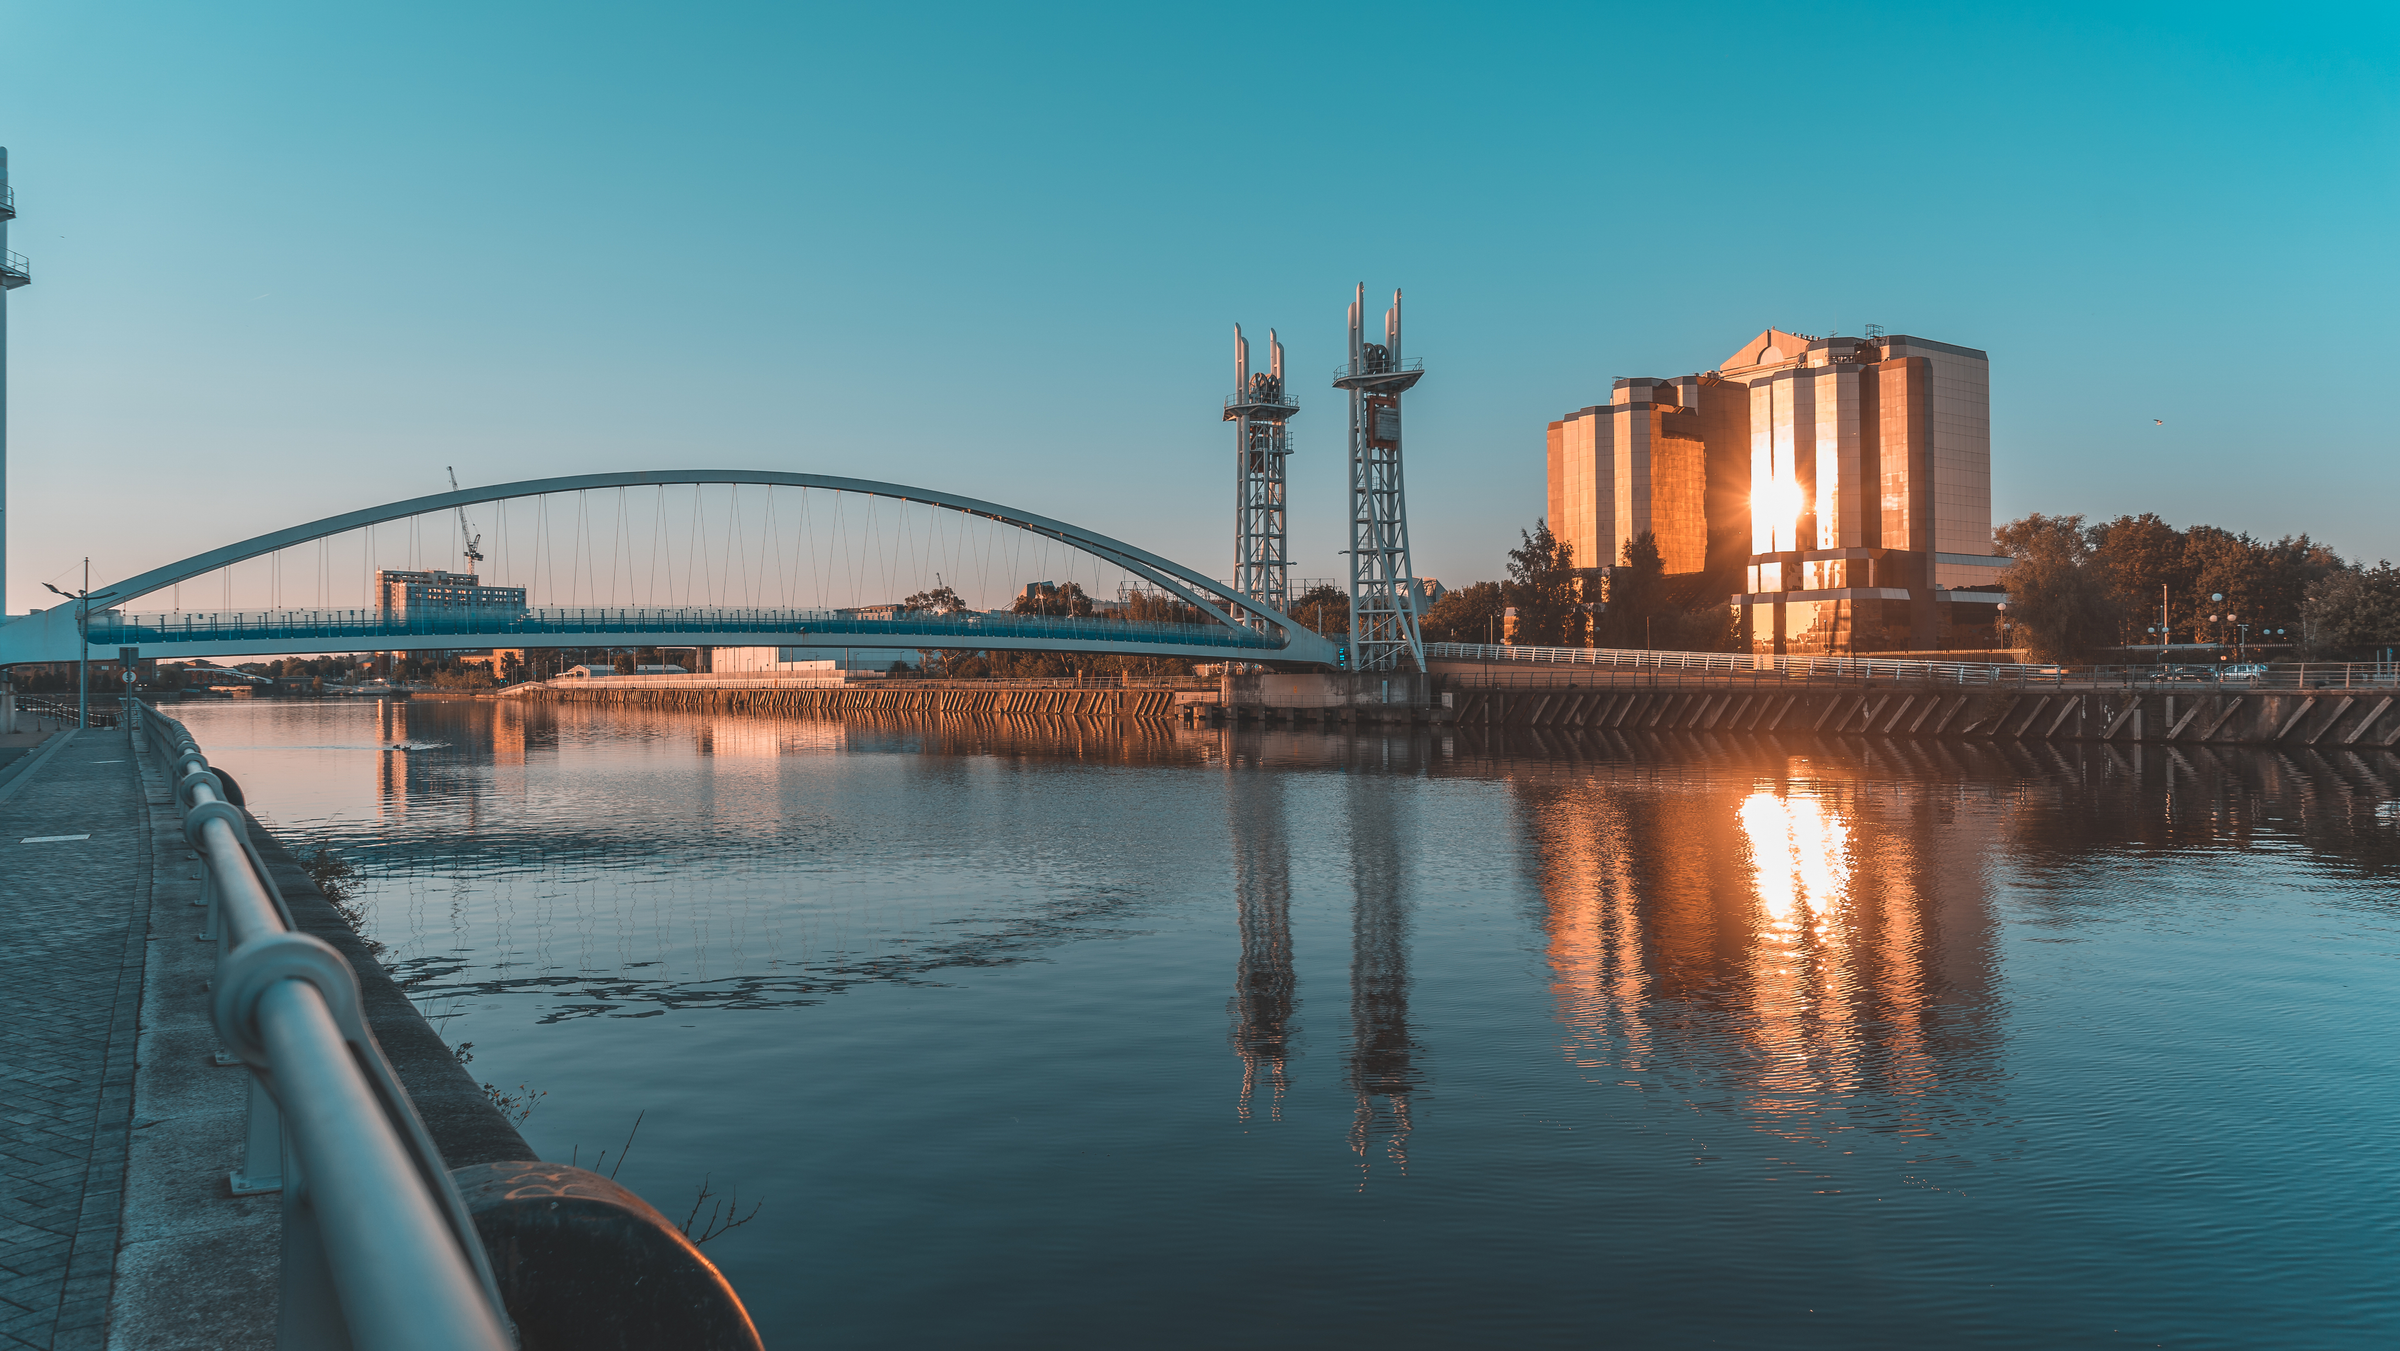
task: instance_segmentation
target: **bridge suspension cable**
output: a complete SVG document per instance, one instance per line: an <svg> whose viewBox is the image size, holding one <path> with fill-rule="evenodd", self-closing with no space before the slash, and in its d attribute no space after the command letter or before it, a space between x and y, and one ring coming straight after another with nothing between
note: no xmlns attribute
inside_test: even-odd
<svg viewBox="0 0 2400 1351"><path fill-rule="evenodd" d="M319 617L390 609L376 581L398 570L483 588L516 589L526 610L675 610L680 624L696 609L860 611L895 616L913 606L963 607L1002 619L1014 609L1116 612L1136 591L1181 603L1203 624L1253 626L1281 660L1329 661L1315 635L1231 586L1127 542L1042 516L951 493L861 479L770 471L664 471L568 477L462 489L356 511L265 534L137 575L98 592L103 629L132 614L141 597L164 590L179 632L200 633L202 612L184 610L182 584L214 572L225 632L259 633L268 628L323 630L326 642L364 641L357 615L321 623L267 622L309 596ZM477 574L448 574L425 550L445 536L477 544ZM340 539L356 533L356 586L342 580ZM0 661L37 659L17 654L34 635L8 632ZM1211 647L1216 640L1187 635L1140 651ZM489 505L478 534L461 515L471 505ZM491 644L534 643L537 634L494 634ZM1070 648L1081 638L1052 637L1033 644ZM283 555L308 544L316 551L305 563ZM567 631L553 622L538 635L561 639ZM895 631L895 646L939 646L907 640ZM314 574L303 591L296 565Z"/></svg>

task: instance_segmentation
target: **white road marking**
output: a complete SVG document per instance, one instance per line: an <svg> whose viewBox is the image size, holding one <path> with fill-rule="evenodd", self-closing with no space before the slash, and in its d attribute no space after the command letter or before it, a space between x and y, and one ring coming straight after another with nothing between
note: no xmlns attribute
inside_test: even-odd
<svg viewBox="0 0 2400 1351"><path fill-rule="evenodd" d="M20 840L21 844L82 841L90 839L90 834L83 834L47 836L43 837L25 837Z"/></svg>

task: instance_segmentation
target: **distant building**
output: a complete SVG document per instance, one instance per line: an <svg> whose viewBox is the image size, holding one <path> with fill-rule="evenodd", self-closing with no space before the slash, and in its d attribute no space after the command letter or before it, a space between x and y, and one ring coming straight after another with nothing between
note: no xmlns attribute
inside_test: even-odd
<svg viewBox="0 0 2400 1351"><path fill-rule="evenodd" d="M886 672L896 663L915 666L923 655L916 649L812 646L808 647L720 647L712 650L711 669L716 674L747 674L822 675L836 671Z"/></svg>
<svg viewBox="0 0 2400 1351"><path fill-rule="evenodd" d="M1610 400L1549 424L1548 519L1579 569L1619 564L1626 544L1645 531L1654 534L1675 595L1729 597L1747 646L1757 653L1833 653L1992 646L1998 577L2007 560L1991 554L1988 356L1982 351L1911 337L1820 338L1768 329L1742 345L1714 371L1673 378L1616 379Z"/></svg>
<svg viewBox="0 0 2400 1351"><path fill-rule="evenodd" d="M619 671L612 665L579 664L568 668L562 675L567 678L598 678L616 676L629 673ZM642 664L634 666L630 674L640 676L689 674L681 665Z"/></svg>
<svg viewBox="0 0 2400 1351"><path fill-rule="evenodd" d="M375 575L377 606L388 622L393 618L429 610L525 610L527 594L525 588L485 586L475 574L460 574L437 570L429 571L378 570Z"/></svg>

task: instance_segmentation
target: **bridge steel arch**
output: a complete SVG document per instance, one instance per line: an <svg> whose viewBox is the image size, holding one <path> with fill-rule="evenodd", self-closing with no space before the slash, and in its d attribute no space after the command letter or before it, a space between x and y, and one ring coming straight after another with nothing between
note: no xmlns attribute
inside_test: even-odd
<svg viewBox="0 0 2400 1351"><path fill-rule="evenodd" d="M332 516L232 543L92 590L93 614L119 609L127 602L231 565L322 538L395 520L508 499L609 488L686 485L752 485L812 488L920 503L983 518L1051 538L1117 565L1234 628L1246 627L1229 610L1254 618L1282 639L1272 647L1177 649L1173 646L1013 639L999 635L959 646L1093 650L1138 648L1163 654L1233 656L1251 660L1337 664L1336 645L1279 611L1242 595L1233 588L1124 541L1031 512L945 491L842 476L779 471L695 469L589 474L519 481L433 494ZM0 664L77 659L75 607L63 604L0 624ZM408 641L377 640L388 647L457 647L474 634L449 634ZM595 629L588 644L558 633L555 646L593 646L629 636L624 630ZM712 636L707 629L656 635L672 647ZM898 626L871 646L943 646L904 642L909 634ZM260 644L256 650L300 651L321 649L282 641ZM95 644L92 656L113 656L115 651ZM760 642L753 629L737 635ZM824 646L825 635L807 640Z"/></svg>

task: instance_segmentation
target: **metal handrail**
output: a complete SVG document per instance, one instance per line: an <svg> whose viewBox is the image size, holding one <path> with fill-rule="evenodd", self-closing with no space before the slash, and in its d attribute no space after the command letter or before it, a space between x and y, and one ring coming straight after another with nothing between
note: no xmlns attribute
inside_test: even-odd
<svg viewBox="0 0 2400 1351"><path fill-rule="evenodd" d="M875 672L826 673L745 671L722 673L665 673L642 675L561 676L494 687L490 692L503 695L541 689L579 690L598 689L804 690L812 689L888 690L893 689L991 690L995 689L1090 690L1216 690L1217 680L1191 677L1148 677L1103 673L1081 677L952 677L909 674L896 676Z"/></svg>
<svg viewBox="0 0 2400 1351"><path fill-rule="evenodd" d="M253 1073L250 1176L272 1169L269 1183L239 1190L282 1190L284 1231L279 1346L352 1346L364 1351L508 1350L516 1344L492 1271L468 1210L400 1082L366 1024L355 973L332 946L298 930L224 786L183 724L128 698L128 716L166 763L188 841L203 861L210 930L219 942L212 1011L217 1034Z"/></svg>
<svg viewBox="0 0 2400 1351"><path fill-rule="evenodd" d="M1823 657L1714 652L1696 652L1441 643L1427 643L1427 657L1595 666L1601 668L1843 679L1910 679L1962 684L2020 684L2055 683L2065 671L2064 667L2010 663L1968 663L1852 656Z"/></svg>
<svg viewBox="0 0 2400 1351"><path fill-rule="evenodd" d="M1864 656L1775 656L1756 654L1427 643L1427 657L1518 663L1558 664L1620 670L1691 673L1811 681L1911 680L1929 683L2015 687L2066 684L2157 687L2173 692L2196 684L2235 691L2287 691L2400 689L2400 663L2303 663L2272 667L2260 674L2229 675L2220 667L2161 665L2071 667L2041 664L1944 662Z"/></svg>
<svg viewBox="0 0 2400 1351"><path fill-rule="evenodd" d="M69 723L75 722L79 716L76 702L62 697L54 698L36 694L19 693L16 697L19 711L40 718ZM89 709L89 726L96 728L113 728L116 724L116 718L100 709Z"/></svg>
<svg viewBox="0 0 2400 1351"><path fill-rule="evenodd" d="M1424 360L1420 357L1394 361L1387 359L1379 363L1368 360L1354 360L1346 362L1336 368L1335 380L1385 375L1420 373L1424 370Z"/></svg>
<svg viewBox="0 0 2400 1351"><path fill-rule="evenodd" d="M355 641L364 644L378 638L431 635L481 639L477 645L543 646L542 638L568 634L694 632L871 636L887 641L850 643L860 647L920 648L943 645L926 639L959 638L961 647L985 647L979 637L1032 636L1135 641L1273 652L1284 645L1275 638L1246 627L1125 620L1104 615L1052 616L973 612L943 615L923 610L887 620L822 609L666 607L606 607L461 608L390 612L375 609L206 612L147 614L101 611L92 615L89 643L96 647L157 645L184 641L237 639Z"/></svg>

